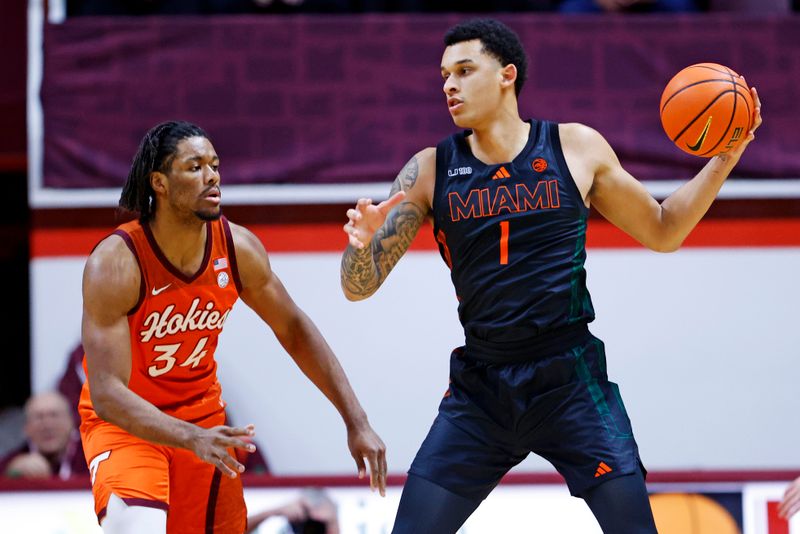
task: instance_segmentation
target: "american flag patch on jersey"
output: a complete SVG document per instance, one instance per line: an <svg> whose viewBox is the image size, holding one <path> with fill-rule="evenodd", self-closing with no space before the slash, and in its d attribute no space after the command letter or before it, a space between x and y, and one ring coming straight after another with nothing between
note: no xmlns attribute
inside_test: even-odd
<svg viewBox="0 0 800 534"><path fill-rule="evenodd" d="M218 258L213 260L213 266L215 271L227 268L228 266L227 258L221 257L223 258Z"/></svg>

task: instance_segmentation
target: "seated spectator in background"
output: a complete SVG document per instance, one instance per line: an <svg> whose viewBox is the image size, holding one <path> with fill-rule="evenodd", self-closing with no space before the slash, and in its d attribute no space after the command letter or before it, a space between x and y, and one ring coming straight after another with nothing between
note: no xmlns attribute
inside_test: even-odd
<svg viewBox="0 0 800 534"><path fill-rule="evenodd" d="M83 346L80 342L73 350L68 357L66 366L57 386L57 390L66 398L76 427L80 425L80 418L77 408L81 390L86 377L83 367L83 360L84 350Z"/></svg>
<svg viewBox="0 0 800 534"><path fill-rule="evenodd" d="M27 441L19 448L11 452L0 461L0 473L9 478L48 478L55 477L66 479L72 476L88 476L88 471L79 435L75 427L71 409L64 396L56 392L45 392L33 396L26 402L24 433Z"/></svg>
<svg viewBox="0 0 800 534"><path fill-rule="evenodd" d="M800 476L789 485L785 491L782 501L779 506L779 516L787 520L800 510Z"/></svg>
<svg viewBox="0 0 800 534"><path fill-rule="evenodd" d="M559 12L566 13L641 12L692 12L700 10L700 2L696 0L562 0L557 9Z"/></svg>
<svg viewBox="0 0 800 534"><path fill-rule="evenodd" d="M339 534L338 513L336 504L322 488L305 488L299 498L277 508L267 510L248 516L246 534L255 533L260 524L272 517L280 517L285 518L291 528L288 532L294 534Z"/></svg>

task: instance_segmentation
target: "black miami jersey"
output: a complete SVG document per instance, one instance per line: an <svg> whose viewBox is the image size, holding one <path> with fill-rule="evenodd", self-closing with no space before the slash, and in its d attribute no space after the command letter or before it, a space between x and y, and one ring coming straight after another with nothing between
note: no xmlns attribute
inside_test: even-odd
<svg viewBox="0 0 800 534"><path fill-rule="evenodd" d="M454 134L437 145L435 186L433 199L434 233L442 257L449 267L459 303L459 317L468 339L502 343L528 339L553 330L594 320L594 310L586 287L585 244L588 210L567 167L561 147L557 123L532 120L528 142L512 162L486 165L473 155L466 139L470 131Z"/></svg>

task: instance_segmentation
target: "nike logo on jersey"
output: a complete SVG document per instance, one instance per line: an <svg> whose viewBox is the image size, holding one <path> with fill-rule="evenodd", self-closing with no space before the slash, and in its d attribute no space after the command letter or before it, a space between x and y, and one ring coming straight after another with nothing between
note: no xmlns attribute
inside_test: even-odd
<svg viewBox="0 0 800 534"><path fill-rule="evenodd" d="M171 283L157 289L154 287L151 292L152 296L155 296L159 294L171 286Z"/></svg>
<svg viewBox="0 0 800 534"><path fill-rule="evenodd" d="M710 115L702 132L694 145L687 145L687 149L694 151L698 151L702 146L707 136L713 117Z"/></svg>

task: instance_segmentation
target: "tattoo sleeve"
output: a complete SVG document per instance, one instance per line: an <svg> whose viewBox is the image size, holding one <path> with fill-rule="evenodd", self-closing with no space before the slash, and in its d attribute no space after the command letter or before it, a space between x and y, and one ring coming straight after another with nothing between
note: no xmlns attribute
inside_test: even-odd
<svg viewBox="0 0 800 534"><path fill-rule="evenodd" d="M421 227L426 214L423 209L411 201L403 201L388 214L384 223L375 233L371 241L371 246L363 249L357 249L349 245L343 255L341 266L341 282L346 294L365 299L376 291L408 248ZM410 160L399 174L392 186L390 196L401 190L408 191L415 184L419 170L415 156Z"/></svg>
<svg viewBox="0 0 800 534"><path fill-rule="evenodd" d="M391 188L389 197L401 190L406 191L410 190L416 182L419 172L419 168L416 156L411 158L400 172L394 182Z"/></svg>

